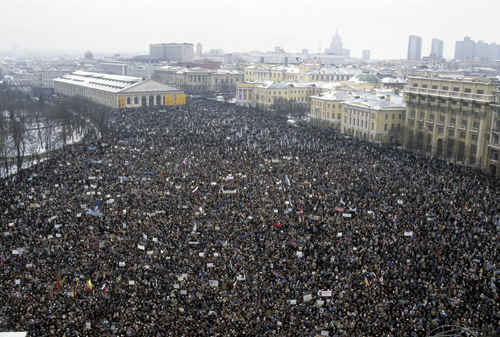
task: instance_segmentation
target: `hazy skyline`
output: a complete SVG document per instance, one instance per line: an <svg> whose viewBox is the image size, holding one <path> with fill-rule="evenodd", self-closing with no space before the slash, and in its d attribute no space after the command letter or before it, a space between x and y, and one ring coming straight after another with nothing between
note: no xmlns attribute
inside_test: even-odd
<svg viewBox="0 0 500 337"><path fill-rule="evenodd" d="M148 52L149 43L166 42L201 42L205 51L222 48L227 52L268 51L279 45L289 52L297 52L305 48L314 53L327 48L338 27L346 49L350 49L352 57L360 57L362 49L370 49L373 59L406 58L409 35L419 35L423 38L422 55L429 56L432 38L443 39L445 58L453 58L456 41L468 36L475 40L500 43L498 32L497 16L500 11L500 1L477 0L466 4L449 0L434 1L424 0L353 0L342 2L319 0L312 2L276 0L257 0L241 3L229 0L210 1L186 0L177 2L145 0L29 0L0 1L0 12L2 16L0 40L0 51L8 51L15 47L21 49L46 51L55 50L90 50L96 53Z"/></svg>

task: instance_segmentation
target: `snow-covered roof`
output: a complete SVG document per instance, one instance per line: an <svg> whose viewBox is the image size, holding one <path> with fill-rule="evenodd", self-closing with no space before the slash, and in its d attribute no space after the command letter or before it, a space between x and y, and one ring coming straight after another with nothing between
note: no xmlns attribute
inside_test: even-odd
<svg viewBox="0 0 500 337"><path fill-rule="evenodd" d="M70 84L99 90L112 93L125 92L163 91L171 91L176 89L155 81L142 79L137 77L106 74L80 71L77 71L71 74L66 74L59 78L54 79L54 82Z"/></svg>
<svg viewBox="0 0 500 337"><path fill-rule="evenodd" d="M353 105L360 106L368 108L372 110L381 110L398 108L402 109L406 109L406 104L402 96L396 95L391 92L387 91L381 90L383 91L377 91L374 95L374 93L363 94L359 96L355 96L355 98L351 100L346 101L345 104L349 105Z"/></svg>
<svg viewBox="0 0 500 337"><path fill-rule="evenodd" d="M406 84L407 82L407 80L399 78L396 78L386 77L382 79L381 82L385 84L393 83Z"/></svg>
<svg viewBox="0 0 500 337"><path fill-rule="evenodd" d="M74 73L64 75L61 77L54 79L54 82L66 83L100 90L115 93L120 91L142 81L142 79L137 77L125 76L79 71L72 72Z"/></svg>

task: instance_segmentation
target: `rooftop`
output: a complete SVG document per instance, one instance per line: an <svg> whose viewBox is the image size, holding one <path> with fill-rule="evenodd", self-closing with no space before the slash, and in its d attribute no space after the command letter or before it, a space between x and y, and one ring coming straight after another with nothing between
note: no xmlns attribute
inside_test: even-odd
<svg viewBox="0 0 500 337"><path fill-rule="evenodd" d="M360 106L368 108L374 110L381 110L398 108L402 109L406 109L406 104L402 96L396 95L391 92L386 91L382 90L378 90L374 93L366 93L359 96L354 96L354 99L346 101L346 104Z"/></svg>
<svg viewBox="0 0 500 337"><path fill-rule="evenodd" d="M63 75L62 77L54 79L54 82L66 83L113 93L117 93L123 91L131 92L158 91L165 91L176 90L176 89L154 81L150 80L145 81L141 78L136 77L106 74L81 71L75 71L75 73Z"/></svg>

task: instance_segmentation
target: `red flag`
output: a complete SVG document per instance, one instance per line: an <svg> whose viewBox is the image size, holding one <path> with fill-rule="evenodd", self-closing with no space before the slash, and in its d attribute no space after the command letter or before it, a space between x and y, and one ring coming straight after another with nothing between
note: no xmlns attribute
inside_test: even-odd
<svg viewBox="0 0 500 337"><path fill-rule="evenodd" d="M272 225L276 228L280 228L283 226L279 223L275 223Z"/></svg>

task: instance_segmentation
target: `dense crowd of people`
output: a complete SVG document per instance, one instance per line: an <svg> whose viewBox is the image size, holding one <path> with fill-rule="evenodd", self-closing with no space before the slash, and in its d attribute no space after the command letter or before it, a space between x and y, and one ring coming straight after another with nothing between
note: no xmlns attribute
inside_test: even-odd
<svg viewBox="0 0 500 337"><path fill-rule="evenodd" d="M0 331L28 331L30 336L430 336L443 326L462 326L482 336L499 336L498 247L500 194L498 181L476 171L418 157L395 149L351 139L328 129L314 128L306 123L289 123L285 117L224 103L195 99L184 107L167 111L140 110L115 112L110 121L110 133L98 141L68 147L53 159L26 170L22 180L7 179L1 182L0 219Z"/></svg>

